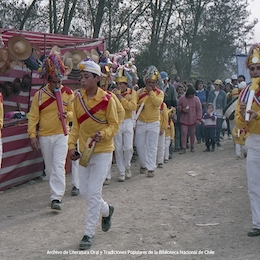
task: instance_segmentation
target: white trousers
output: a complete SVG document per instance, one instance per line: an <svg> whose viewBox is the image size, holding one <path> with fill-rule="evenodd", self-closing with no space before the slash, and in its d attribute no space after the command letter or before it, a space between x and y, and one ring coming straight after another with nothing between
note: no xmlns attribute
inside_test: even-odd
<svg viewBox="0 0 260 260"><path fill-rule="evenodd" d="M114 137L115 151L116 164L119 172L119 175L125 175L125 171L126 169L130 169L131 165L131 160L133 153L133 124L132 119L125 119L120 125L119 130L116 136Z"/></svg>
<svg viewBox="0 0 260 260"><path fill-rule="evenodd" d="M39 137L39 141L41 150L45 165L45 170L46 176L49 180L51 197L50 196L51 201L53 200L57 200L61 201L63 196L65 192L65 168L66 158L68 150L68 135L64 137L64 134L57 134L59 135L41 136Z"/></svg>
<svg viewBox="0 0 260 260"><path fill-rule="evenodd" d="M100 214L104 217L107 217L109 214L109 209L108 205L102 198L102 193L103 183L105 179L107 174L107 170L112 160L112 152L108 153L101 153L92 155L88 164L86 168L79 165L79 177L80 181L79 186L80 193L87 202L86 221L85 235L87 235L91 237L95 235L95 230Z"/></svg>
<svg viewBox="0 0 260 260"><path fill-rule="evenodd" d="M252 222L253 228L257 228L260 229L260 135L253 134L249 134L251 135L246 139L246 146L248 149L246 161L246 167L248 186L248 193L250 201L252 217Z"/></svg>
<svg viewBox="0 0 260 260"><path fill-rule="evenodd" d="M163 164L164 160L165 146L165 133L164 131L163 134L159 134L158 139L157 155L157 164Z"/></svg>
<svg viewBox="0 0 260 260"><path fill-rule="evenodd" d="M2 159L3 152L2 143L2 138L0 138L0 167L1 169Z"/></svg>
<svg viewBox="0 0 260 260"><path fill-rule="evenodd" d="M170 136L166 136L168 137L165 137L165 149L164 158L165 160L169 160L169 149L171 141L171 137Z"/></svg>
<svg viewBox="0 0 260 260"><path fill-rule="evenodd" d="M157 166L156 165L157 149L159 133L160 129L160 125L159 121L154 122L150 123L146 123L139 120L137 120L135 135L135 145L137 149L138 156L140 164L140 166L144 168L146 167L149 171L153 171L155 170Z"/></svg>
<svg viewBox="0 0 260 260"><path fill-rule="evenodd" d="M72 185L76 187L78 190L79 188L79 160L73 161L75 160L71 160L71 175L72 173L71 179Z"/></svg>
<svg viewBox="0 0 260 260"><path fill-rule="evenodd" d="M240 156L240 158L243 154L243 153L247 152L247 150L245 146L246 145L239 144L235 144L235 146L236 156Z"/></svg>

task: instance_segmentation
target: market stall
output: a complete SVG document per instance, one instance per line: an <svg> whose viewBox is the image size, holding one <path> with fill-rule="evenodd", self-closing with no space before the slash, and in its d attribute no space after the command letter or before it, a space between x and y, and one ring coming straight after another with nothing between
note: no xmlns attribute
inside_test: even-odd
<svg viewBox="0 0 260 260"><path fill-rule="evenodd" d="M103 52L104 50L104 39L91 39L69 36L44 33L29 32L11 29L0 29L0 34L3 44L0 48L0 90L4 97L4 112L5 116L4 123L4 127L2 130L3 152L2 168L0 170L0 190L4 190L40 176L42 175L44 167L41 152L32 151L27 133L27 120L24 115L29 112L32 99L37 90L41 88L46 82L38 77L37 69L37 61L49 53L54 46L58 47L62 56L68 58L67 62L69 61L71 71L69 75L63 80L63 84L73 89L79 88L79 83L77 79L77 69L76 67L77 59L81 58L82 52L89 53L93 50ZM30 57L24 60L18 55L12 55L12 42L13 37L20 37L21 41L29 42L32 47ZM66 172L70 172L70 168L69 161L67 161Z"/></svg>

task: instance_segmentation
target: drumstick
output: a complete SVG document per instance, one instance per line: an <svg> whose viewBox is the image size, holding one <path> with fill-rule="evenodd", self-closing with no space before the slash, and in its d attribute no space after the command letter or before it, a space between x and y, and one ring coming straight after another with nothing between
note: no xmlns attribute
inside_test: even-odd
<svg viewBox="0 0 260 260"><path fill-rule="evenodd" d="M246 112L249 110L250 110L252 105L255 92L255 90L250 90L249 96L247 101L246 108L245 121L249 121L250 114Z"/></svg>
<svg viewBox="0 0 260 260"><path fill-rule="evenodd" d="M65 119L63 115L64 111L63 108L62 99L61 95L60 88L54 88L54 94L56 98L58 109L58 110L60 114L61 121L63 130L65 137L68 134L66 124Z"/></svg>

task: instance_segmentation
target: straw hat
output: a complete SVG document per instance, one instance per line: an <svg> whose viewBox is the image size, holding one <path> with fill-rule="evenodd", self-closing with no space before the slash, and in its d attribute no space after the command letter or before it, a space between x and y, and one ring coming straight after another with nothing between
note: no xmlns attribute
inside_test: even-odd
<svg viewBox="0 0 260 260"><path fill-rule="evenodd" d="M73 65L73 69L77 69L77 65L83 60L88 57L87 56L86 53L82 52L84 51L78 50L71 50L73 51L69 51L65 53L63 57L63 61L65 61L65 59L70 58L72 59Z"/></svg>
<svg viewBox="0 0 260 260"><path fill-rule="evenodd" d="M85 50L82 51L87 55L87 58L91 58L91 53L90 55L89 51Z"/></svg>
<svg viewBox="0 0 260 260"><path fill-rule="evenodd" d="M96 63L99 63L99 56L98 52L94 49L91 49L91 54L90 52L91 56L90 58Z"/></svg>
<svg viewBox="0 0 260 260"><path fill-rule="evenodd" d="M4 48L0 48L0 71L2 72L6 69L6 65L8 58L8 51Z"/></svg>
<svg viewBox="0 0 260 260"><path fill-rule="evenodd" d="M73 67L73 63L72 58L65 58L64 61L63 60L66 70L66 75L69 75L71 72Z"/></svg>
<svg viewBox="0 0 260 260"><path fill-rule="evenodd" d="M29 58L31 56L32 52L32 48L30 42L26 39L22 37L18 36L14 36L8 40L8 49L11 54L16 58L20 60L25 60Z"/></svg>

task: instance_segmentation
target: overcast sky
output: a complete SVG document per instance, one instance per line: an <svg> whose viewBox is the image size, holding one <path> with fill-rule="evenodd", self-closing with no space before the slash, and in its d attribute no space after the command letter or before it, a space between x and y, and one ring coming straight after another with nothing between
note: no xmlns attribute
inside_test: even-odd
<svg viewBox="0 0 260 260"><path fill-rule="evenodd" d="M260 42L260 0L249 0L249 10L251 11L251 15L250 20L254 20L252 19L257 18L258 20L258 22L254 29L254 37L253 42Z"/></svg>

